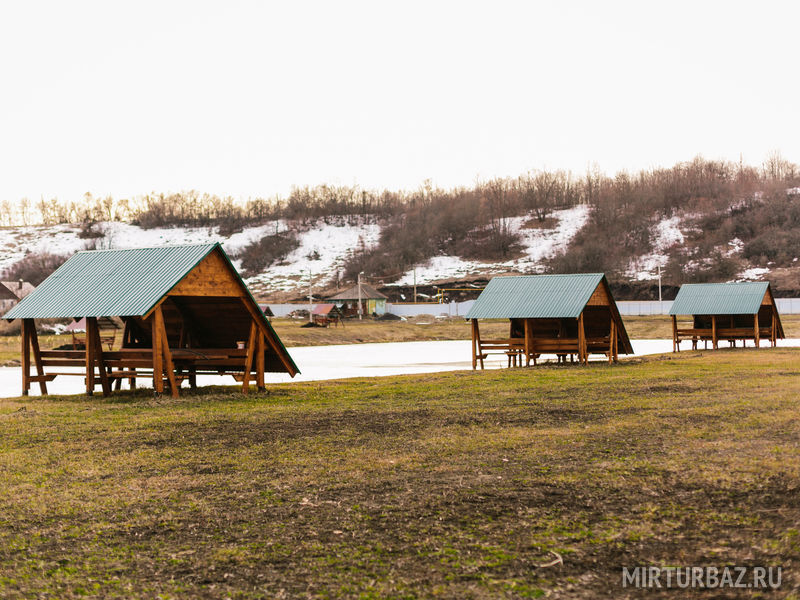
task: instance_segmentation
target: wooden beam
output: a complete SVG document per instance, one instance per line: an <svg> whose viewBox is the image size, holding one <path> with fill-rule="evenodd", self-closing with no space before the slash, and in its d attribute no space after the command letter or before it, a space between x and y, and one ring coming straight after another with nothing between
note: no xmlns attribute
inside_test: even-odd
<svg viewBox="0 0 800 600"><path fill-rule="evenodd" d="M93 358L93 363L97 365L98 370L101 383L103 396L108 397L111 393L111 388L103 357L103 352L96 317L86 317L87 329L87 344L91 328L92 346L93 350L92 354Z"/></svg>
<svg viewBox="0 0 800 600"><path fill-rule="evenodd" d="M477 343L476 332L477 322L475 319L471 319L471 331L472 353L472 369L476 371L477 365Z"/></svg>
<svg viewBox="0 0 800 600"><path fill-rule="evenodd" d="M258 330L257 322L253 321L250 329L247 346L247 353L245 357L243 378L242 391L246 395L249 391L249 384L254 356L257 349L257 343L256 342Z"/></svg>
<svg viewBox="0 0 800 600"><path fill-rule="evenodd" d="M48 395L46 384L47 379L44 372L43 364L34 319L25 319L29 321L28 330L29 344L31 348L38 377L36 380L39 382L41 395ZM35 379L29 377L29 381L33 381Z"/></svg>
<svg viewBox="0 0 800 600"><path fill-rule="evenodd" d="M163 341L157 323L156 311L154 311L150 319L152 338L152 351L153 373L153 386L156 394L163 394L164 389L163 382L163 351L162 347Z"/></svg>
<svg viewBox="0 0 800 600"><path fill-rule="evenodd" d="M532 341L531 320L526 318L524 321L524 339L526 362L526 367L530 365L530 359L532 352L532 347L531 349Z"/></svg>
<svg viewBox="0 0 800 600"><path fill-rule="evenodd" d="M175 375L175 371L171 353L163 315L162 307L159 305L154 313L155 319L155 323L158 329L161 342L161 350L164 360L164 368L170 384L172 398L178 399L179 395L178 386ZM163 387L163 375L162 377L162 389Z"/></svg>
<svg viewBox="0 0 800 600"><path fill-rule="evenodd" d="M481 340L480 336L478 320L473 318L473 324L476 341L477 349L477 357L480 362L481 370L484 370L484 361Z"/></svg>
<svg viewBox="0 0 800 600"><path fill-rule="evenodd" d="M579 361L584 364L588 363L587 349L585 335L583 312L582 311L578 318L578 353Z"/></svg>
<svg viewBox="0 0 800 600"><path fill-rule="evenodd" d="M266 345L264 333L260 331L257 334L256 363L256 383L258 391L265 391L265 357Z"/></svg>
<svg viewBox="0 0 800 600"><path fill-rule="evenodd" d="M94 371L95 367L94 346L96 339L93 328L97 327L96 320L91 320L86 318L85 362L86 370L86 391L87 395L93 395L95 384Z"/></svg>
<svg viewBox="0 0 800 600"><path fill-rule="evenodd" d="M712 315L712 346L714 350L718 349L717 326L716 315Z"/></svg>
<svg viewBox="0 0 800 600"><path fill-rule="evenodd" d="M757 312L754 316L754 337L755 347L758 348L760 347L760 341L759 320L759 316ZM744 346L744 341L743 344Z"/></svg>
<svg viewBox="0 0 800 600"><path fill-rule="evenodd" d="M29 395L30 381L30 336L29 332L32 320L26 319L21 320L21 329L20 333L21 341L21 355L22 377L22 395L25 396Z"/></svg>
<svg viewBox="0 0 800 600"><path fill-rule="evenodd" d="M616 323L612 314L610 322L609 346L608 357L608 361L610 365L614 361L614 342L616 335Z"/></svg>
<svg viewBox="0 0 800 600"><path fill-rule="evenodd" d="M677 316L672 314L672 326L673 348L673 353L678 352L679 350L679 345L677 329Z"/></svg>
<svg viewBox="0 0 800 600"><path fill-rule="evenodd" d="M776 346L777 334L777 328L776 309L773 305L771 313L771 344L773 347Z"/></svg>

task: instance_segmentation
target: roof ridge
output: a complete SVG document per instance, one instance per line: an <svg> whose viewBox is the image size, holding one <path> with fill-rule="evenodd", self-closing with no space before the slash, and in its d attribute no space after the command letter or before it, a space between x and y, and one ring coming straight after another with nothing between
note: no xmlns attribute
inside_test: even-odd
<svg viewBox="0 0 800 600"><path fill-rule="evenodd" d="M760 287L765 285L769 287L771 282L767 281L742 281L740 282L717 282L695 283L686 283L681 285L681 287L700 287L723 286L739 287L756 286Z"/></svg>
<svg viewBox="0 0 800 600"><path fill-rule="evenodd" d="M606 274L602 272L593 272L589 273L556 273L534 274L503 275L498 275L492 278L504 279L519 278L557 277L564 277L587 276L603 276Z"/></svg>
<svg viewBox="0 0 800 600"><path fill-rule="evenodd" d="M119 248L97 249L90 250L86 249L77 251L75 254L88 253L115 252L133 251L142 250L153 250L179 248L196 248L221 246L221 242L206 242L208 243L188 244L169 244L154 246L140 246L128 248Z"/></svg>

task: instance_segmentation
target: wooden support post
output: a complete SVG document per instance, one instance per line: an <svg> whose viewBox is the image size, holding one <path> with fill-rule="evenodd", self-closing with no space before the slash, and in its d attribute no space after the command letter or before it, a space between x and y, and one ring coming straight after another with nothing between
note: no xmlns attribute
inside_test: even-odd
<svg viewBox="0 0 800 600"><path fill-rule="evenodd" d="M526 318L524 321L524 342L526 362L526 367L530 365L530 359L532 352L532 341L531 320Z"/></svg>
<svg viewBox="0 0 800 600"><path fill-rule="evenodd" d="M111 388L103 357L102 343L100 339L99 330L96 317L86 317L87 331L87 348L90 334L92 338L92 372L94 369L94 365L97 365L102 388L102 392L104 396L109 396L111 392Z"/></svg>
<svg viewBox="0 0 800 600"><path fill-rule="evenodd" d="M28 321L27 328L29 343L30 348L32 352L40 386L40 391L42 395L47 395L46 379L45 375L38 341L38 337L35 326L35 321L32 319L26 319L23 321ZM30 358L28 362L30 366Z"/></svg>
<svg viewBox="0 0 800 600"><path fill-rule="evenodd" d="M611 317L610 326L609 342L608 359L609 365L614 361L614 342L616 335L616 322L612 313Z"/></svg>
<svg viewBox="0 0 800 600"><path fill-rule="evenodd" d="M28 319L23 319L21 323L21 330L20 334L21 340L21 355L22 377L22 396L29 396L30 380L30 341L31 337L29 333L32 321Z"/></svg>
<svg viewBox="0 0 800 600"><path fill-rule="evenodd" d="M583 313L581 313L578 318L578 355L579 361L584 364L588 364L587 348L585 336L584 322Z"/></svg>
<svg viewBox="0 0 800 600"><path fill-rule="evenodd" d="M714 350L718 349L717 328L716 316L712 314L712 346Z"/></svg>
<svg viewBox="0 0 800 600"><path fill-rule="evenodd" d="M156 394L163 394L164 389L163 380L163 350L162 346L163 342L158 325L156 313L155 311L150 319L151 323L152 343L153 375L153 387Z"/></svg>
<svg viewBox="0 0 800 600"><path fill-rule="evenodd" d="M266 341L263 332L259 331L257 333L256 362L256 382L258 391L265 391L265 361Z"/></svg>
<svg viewBox="0 0 800 600"><path fill-rule="evenodd" d="M476 324L476 320L471 318L471 329L472 365L472 369L476 371L477 363L477 351Z"/></svg>
<svg viewBox="0 0 800 600"><path fill-rule="evenodd" d="M673 348L674 353L679 351L679 344L677 330L677 316L672 314L672 326Z"/></svg>
<svg viewBox="0 0 800 600"><path fill-rule="evenodd" d="M760 347L760 340L759 321L759 317L757 312L754 316L754 337L755 347L758 348Z"/></svg>
<svg viewBox="0 0 800 600"><path fill-rule="evenodd" d="M484 361L481 343L478 321L477 319L473 319L473 330L476 342L477 348L477 358L479 359L481 368L483 371L484 367Z"/></svg>
<svg viewBox="0 0 800 600"><path fill-rule="evenodd" d="M154 313L155 319L155 323L157 327L161 341L161 351L164 359L163 368L166 372L170 386L171 397L177 399L179 396L178 384L175 375L175 371L173 363L167 334L163 316L162 308L159 304ZM163 392L163 374L162 376L162 390Z"/></svg>
<svg viewBox="0 0 800 600"><path fill-rule="evenodd" d="M772 315L771 322L771 344L774 348L776 346L777 336L777 321L776 314L774 306L770 314Z"/></svg>
<svg viewBox="0 0 800 600"><path fill-rule="evenodd" d="M247 352L245 358L243 378L242 391L246 395L249 391L249 384L254 356L256 351L257 325L254 320L251 325L247 346Z"/></svg>
<svg viewBox="0 0 800 600"><path fill-rule="evenodd" d="M85 360L86 368L86 394L90 396L93 395L95 384L95 375L94 377L95 363L94 346L97 338L94 334L94 329L97 325L96 319L86 318L86 333L85 338L86 356Z"/></svg>

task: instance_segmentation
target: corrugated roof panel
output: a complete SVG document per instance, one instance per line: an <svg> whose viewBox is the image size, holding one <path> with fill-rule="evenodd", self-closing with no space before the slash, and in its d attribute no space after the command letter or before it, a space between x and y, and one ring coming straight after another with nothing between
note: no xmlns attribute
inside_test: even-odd
<svg viewBox="0 0 800 600"><path fill-rule="evenodd" d="M759 309L769 286L769 282L742 282L733 283L683 284L680 289L670 311L670 315L755 314Z"/></svg>
<svg viewBox="0 0 800 600"><path fill-rule="evenodd" d="M196 265L219 244L196 245L79 252L70 258L29 295L3 317L7 319L28 318L56 318L118 316L142 316Z"/></svg>
<svg viewBox="0 0 800 600"><path fill-rule="evenodd" d="M466 315L466 319L509 318L577 318L604 277L602 273L585 274L545 275L497 277L492 279Z"/></svg>

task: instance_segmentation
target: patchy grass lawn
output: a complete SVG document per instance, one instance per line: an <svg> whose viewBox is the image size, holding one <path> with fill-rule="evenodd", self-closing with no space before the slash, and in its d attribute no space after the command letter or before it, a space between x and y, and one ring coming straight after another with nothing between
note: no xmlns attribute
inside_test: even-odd
<svg viewBox="0 0 800 600"><path fill-rule="evenodd" d="M621 565L782 565L783 585L774 597L798 597L800 548L800 352L792 349L738 350L635 359L613 366L599 364L275 385L265 394L246 397L229 388L208 389L175 401L129 392L108 400L82 397L0 400L0 598L535 598L549 594L561 598L637 597L637 593L621 588ZM663 598L685 597L685 590L661 591ZM564 563L545 566L559 555Z"/></svg>

